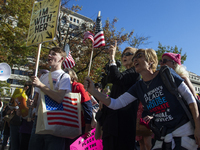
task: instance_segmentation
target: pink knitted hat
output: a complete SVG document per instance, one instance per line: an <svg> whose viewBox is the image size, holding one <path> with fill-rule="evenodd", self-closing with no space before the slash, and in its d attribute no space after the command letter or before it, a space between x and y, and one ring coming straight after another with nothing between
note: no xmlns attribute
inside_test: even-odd
<svg viewBox="0 0 200 150"><path fill-rule="evenodd" d="M180 54L170 53L165 53L162 55L162 59L164 56L168 56L169 57L173 60L180 65L181 65L181 55Z"/></svg>

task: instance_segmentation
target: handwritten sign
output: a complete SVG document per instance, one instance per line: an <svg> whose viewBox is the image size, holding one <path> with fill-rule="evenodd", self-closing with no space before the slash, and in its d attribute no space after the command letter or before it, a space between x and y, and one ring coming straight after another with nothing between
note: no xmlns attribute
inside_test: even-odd
<svg viewBox="0 0 200 150"><path fill-rule="evenodd" d="M53 40L53 39L55 36L56 31L57 27L57 23L60 6L60 0L44 0L34 4L32 12L32 15L30 23L27 41L27 46L28 46L41 43L44 42Z"/></svg>
<svg viewBox="0 0 200 150"><path fill-rule="evenodd" d="M91 136L89 138L85 139L84 138L83 136L80 136L75 142L70 145L70 150L103 150L102 140L101 139L97 140L95 138L95 130L94 128L91 132Z"/></svg>

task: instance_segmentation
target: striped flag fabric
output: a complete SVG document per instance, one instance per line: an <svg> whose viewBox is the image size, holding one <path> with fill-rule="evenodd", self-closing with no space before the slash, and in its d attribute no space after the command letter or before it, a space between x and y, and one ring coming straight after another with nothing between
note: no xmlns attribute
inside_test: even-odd
<svg viewBox="0 0 200 150"><path fill-rule="evenodd" d="M64 69L67 68L73 68L75 66L75 62L71 55L71 53L69 50L69 54L67 58L66 56L66 58L63 62L63 64L62 64Z"/></svg>
<svg viewBox="0 0 200 150"><path fill-rule="evenodd" d="M83 42L85 42L86 39L91 39L94 44L94 36L93 38L94 34L88 31L84 33L84 38Z"/></svg>
<svg viewBox="0 0 200 150"><path fill-rule="evenodd" d="M105 46L105 42L104 35L102 27L101 17L97 17L96 24L95 34L94 39L94 48L99 48L97 47Z"/></svg>
<svg viewBox="0 0 200 150"><path fill-rule="evenodd" d="M78 109L77 104L77 99L73 98L73 99L66 96L65 96L63 100L60 104L56 102L50 98L46 95L44 95L45 99L47 114L47 121L48 125L60 125L72 127L77 128L79 128L79 121L77 109Z"/></svg>

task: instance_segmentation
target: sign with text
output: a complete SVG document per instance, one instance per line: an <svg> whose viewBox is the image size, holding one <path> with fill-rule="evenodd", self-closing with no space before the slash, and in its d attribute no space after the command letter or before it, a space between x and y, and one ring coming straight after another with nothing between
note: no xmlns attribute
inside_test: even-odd
<svg viewBox="0 0 200 150"><path fill-rule="evenodd" d="M55 36L56 31L57 27L57 23L60 5L60 0L44 0L34 4L32 12L32 15L30 23L27 41L27 46L28 46L41 43L44 42L53 40L53 39Z"/></svg>
<svg viewBox="0 0 200 150"><path fill-rule="evenodd" d="M80 136L75 142L70 145L70 150L103 150L102 140L100 139L96 140L95 137L95 129L94 129L92 130L91 131L91 136L85 139L84 136Z"/></svg>

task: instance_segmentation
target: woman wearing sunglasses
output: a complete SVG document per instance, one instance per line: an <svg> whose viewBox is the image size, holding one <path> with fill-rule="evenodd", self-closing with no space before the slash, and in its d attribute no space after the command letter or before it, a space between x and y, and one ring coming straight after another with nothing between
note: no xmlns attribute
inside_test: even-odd
<svg viewBox="0 0 200 150"><path fill-rule="evenodd" d="M169 92L162 81L159 71L156 71L157 66L158 62L156 52L151 49L143 50L145 49L139 49L135 54L133 59L136 72L142 74L142 79L137 82L126 92L122 95L116 99L111 98L104 95L95 90L92 80L88 76L85 80L85 85L90 93L96 97L107 106L112 109L119 109L126 106L139 98L143 105L147 110L149 116L153 116L155 124L159 130L162 135L160 138L155 141L155 144L152 149L155 150L166 150L170 149L177 150L184 149L195 150L200 144L200 120L198 111L196 101L193 95L186 85L181 77L171 68L170 70L174 78L178 88L178 90L183 97L184 97L188 104L195 122L195 130L192 126L186 115L184 110L181 106L176 97Z"/></svg>
<svg viewBox="0 0 200 150"><path fill-rule="evenodd" d="M134 150L135 146L135 130L137 106L137 101L135 101L135 102L124 108L123 109L115 110L109 108L104 105L102 110L105 115L106 113L105 121L104 119L103 126L103 133L102 137L104 150L120 150L124 149L129 150ZM137 49L136 48L128 47L122 52L121 59L122 65L126 67L125 71L121 73L119 71L115 62L115 56L117 45L117 41L115 41L115 45L111 45L109 49L110 63L110 75L109 73L110 79L110 83L112 83L113 84L110 95L111 97L116 98L118 97L128 90L132 85L136 83L137 80L139 80L139 74L135 72L133 65L132 59ZM130 137L126 137L127 133L133 135ZM129 120L129 122L128 123L125 121Z"/></svg>
<svg viewBox="0 0 200 150"><path fill-rule="evenodd" d="M188 87L194 96L196 99L197 97L197 96L194 88L189 78L189 75L185 68L185 66L181 65L181 56L180 54L170 53L164 53L162 56L162 61L161 59L160 64L161 66L166 65L173 69L184 81L185 83Z"/></svg>

